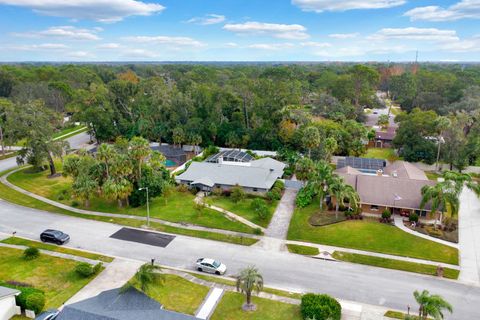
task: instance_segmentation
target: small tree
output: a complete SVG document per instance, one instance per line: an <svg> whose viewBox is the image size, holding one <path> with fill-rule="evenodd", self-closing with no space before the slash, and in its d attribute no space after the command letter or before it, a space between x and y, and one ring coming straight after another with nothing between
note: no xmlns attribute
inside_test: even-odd
<svg viewBox="0 0 480 320"><path fill-rule="evenodd" d="M161 269L160 267L149 263L144 263L138 270L134 276L132 280L128 281L121 289L121 292L124 292L133 287L137 284L142 292L146 292L151 285L158 284L164 285L163 284L165 280L165 276L159 272Z"/></svg>
<svg viewBox="0 0 480 320"><path fill-rule="evenodd" d="M37 259L40 255L40 250L34 247L30 247L26 249L25 249L23 253L23 258L26 260L32 260Z"/></svg>
<svg viewBox="0 0 480 320"><path fill-rule="evenodd" d="M323 294L322 295L310 293L302 296L301 303L301 313L304 319L329 320L341 320L341 305L337 300L330 296Z"/></svg>
<svg viewBox="0 0 480 320"><path fill-rule="evenodd" d="M436 320L440 320L444 319L444 309L452 313L453 309L451 305L439 295L430 295L429 291L424 290L420 293L419 291L415 291L413 295L414 295L415 299L419 305L419 318L422 320L426 320L430 316Z"/></svg>
<svg viewBox="0 0 480 320"><path fill-rule="evenodd" d="M241 186L237 185L236 186L232 188L230 197L234 203L237 203L245 198L245 192Z"/></svg>
<svg viewBox="0 0 480 320"><path fill-rule="evenodd" d="M389 123L389 116L384 114L383 114L378 117L378 119L377 124L382 127L388 127Z"/></svg>
<svg viewBox="0 0 480 320"><path fill-rule="evenodd" d="M266 205L265 201L259 198L255 198L252 202L251 204L251 208L257 215L261 220L265 220L268 215L268 209Z"/></svg>
<svg viewBox="0 0 480 320"><path fill-rule="evenodd" d="M256 306L251 302L251 298L253 291L260 292L263 288L263 278L256 267L252 266L243 269L237 277L236 285L237 291L240 291L245 294L246 298L246 303L242 306L243 310L248 311L256 310Z"/></svg>

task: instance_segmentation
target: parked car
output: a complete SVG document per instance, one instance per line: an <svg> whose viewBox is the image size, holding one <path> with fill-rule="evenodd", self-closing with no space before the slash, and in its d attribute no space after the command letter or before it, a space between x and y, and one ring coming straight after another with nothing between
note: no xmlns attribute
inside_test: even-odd
<svg viewBox="0 0 480 320"><path fill-rule="evenodd" d="M221 275L225 274L227 268L224 264L213 259L207 258L201 258L196 261L197 270L199 271Z"/></svg>
<svg viewBox="0 0 480 320"><path fill-rule="evenodd" d="M70 236L69 235L57 230L48 229L41 233L40 238L42 242L49 242L54 243L60 245L64 244L70 240Z"/></svg>
<svg viewBox="0 0 480 320"><path fill-rule="evenodd" d="M55 309L51 309L49 310L48 310L39 314L35 319L36 320L52 320L56 319L60 311Z"/></svg>

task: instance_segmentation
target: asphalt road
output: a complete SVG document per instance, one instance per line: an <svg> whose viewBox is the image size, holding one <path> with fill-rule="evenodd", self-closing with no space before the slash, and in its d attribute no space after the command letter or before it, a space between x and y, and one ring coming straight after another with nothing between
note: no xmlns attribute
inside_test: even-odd
<svg viewBox="0 0 480 320"><path fill-rule="evenodd" d="M369 304L378 305L405 310L407 305L417 308L412 295L413 291L426 289L433 293L441 295L454 306L455 311L452 316L447 315L446 319L472 320L480 318L480 287L466 285L457 282L403 272L346 263L323 261L288 253L266 251L261 248L247 247L200 239L178 236L165 248L110 238L123 227L117 225L43 212L13 205L0 201L0 232L11 233L16 230L19 236L37 239L41 231L47 228L55 228L70 234L71 240L67 246L75 248L85 249L126 258L147 261L154 257L159 264L194 270L194 261L200 257L212 257L225 263L228 268L227 275L232 275L245 266L256 265L262 272L266 285L294 291L327 293L339 298Z"/></svg>

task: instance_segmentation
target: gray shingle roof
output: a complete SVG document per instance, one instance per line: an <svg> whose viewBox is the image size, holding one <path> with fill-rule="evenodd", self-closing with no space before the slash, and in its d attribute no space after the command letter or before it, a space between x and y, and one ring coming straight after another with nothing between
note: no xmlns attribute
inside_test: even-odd
<svg viewBox="0 0 480 320"><path fill-rule="evenodd" d="M134 319L149 320L199 320L192 316L163 309L161 304L150 298L141 292L131 289L122 294L119 294L119 289L112 289L101 293L97 296L66 306L56 319L59 320L130 320Z"/></svg>
<svg viewBox="0 0 480 320"><path fill-rule="evenodd" d="M204 162L192 162L186 172L176 177L176 181L186 181L193 182L207 179L217 185L228 185L233 186L238 184L243 187L257 188L262 189L270 189L278 178L282 177L285 164L271 158L263 158L250 162L250 165L232 165Z"/></svg>
<svg viewBox="0 0 480 320"><path fill-rule="evenodd" d="M0 298L6 297L19 294L21 292L18 290L6 287L0 286Z"/></svg>

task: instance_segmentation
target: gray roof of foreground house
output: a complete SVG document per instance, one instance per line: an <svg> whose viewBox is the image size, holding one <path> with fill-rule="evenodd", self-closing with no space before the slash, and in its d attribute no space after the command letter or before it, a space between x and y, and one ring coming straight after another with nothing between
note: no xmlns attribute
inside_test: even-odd
<svg viewBox="0 0 480 320"><path fill-rule="evenodd" d="M363 204L376 205L381 206L420 210L420 204L422 199L421 190L424 185L435 185L435 182L428 180L423 171L411 164L403 161L398 161L393 164L386 167L384 172L390 174L387 176L369 175L353 170L343 168L335 172L340 176L344 178L345 182L355 188L358 193ZM429 210L431 204L427 204L424 209ZM394 177L393 173L397 174Z"/></svg>
<svg viewBox="0 0 480 320"><path fill-rule="evenodd" d="M245 187L264 189L270 189L278 178L282 177L285 164L269 157L251 161L249 165L234 165L214 163L204 162L192 162L188 169L182 174L174 178L178 181L187 181L194 184L199 183L210 186L215 185L238 185ZM202 183L203 182L208 182L208 184Z"/></svg>
<svg viewBox="0 0 480 320"><path fill-rule="evenodd" d="M113 289L105 291L94 297L70 305L66 305L56 320L130 320L134 319L149 320L199 320L192 316L163 309L161 304L135 289L130 289L120 295L120 289Z"/></svg>
<svg viewBox="0 0 480 320"><path fill-rule="evenodd" d="M20 291L18 290L6 287L0 286L0 299L4 298L5 297L14 296L20 294Z"/></svg>

